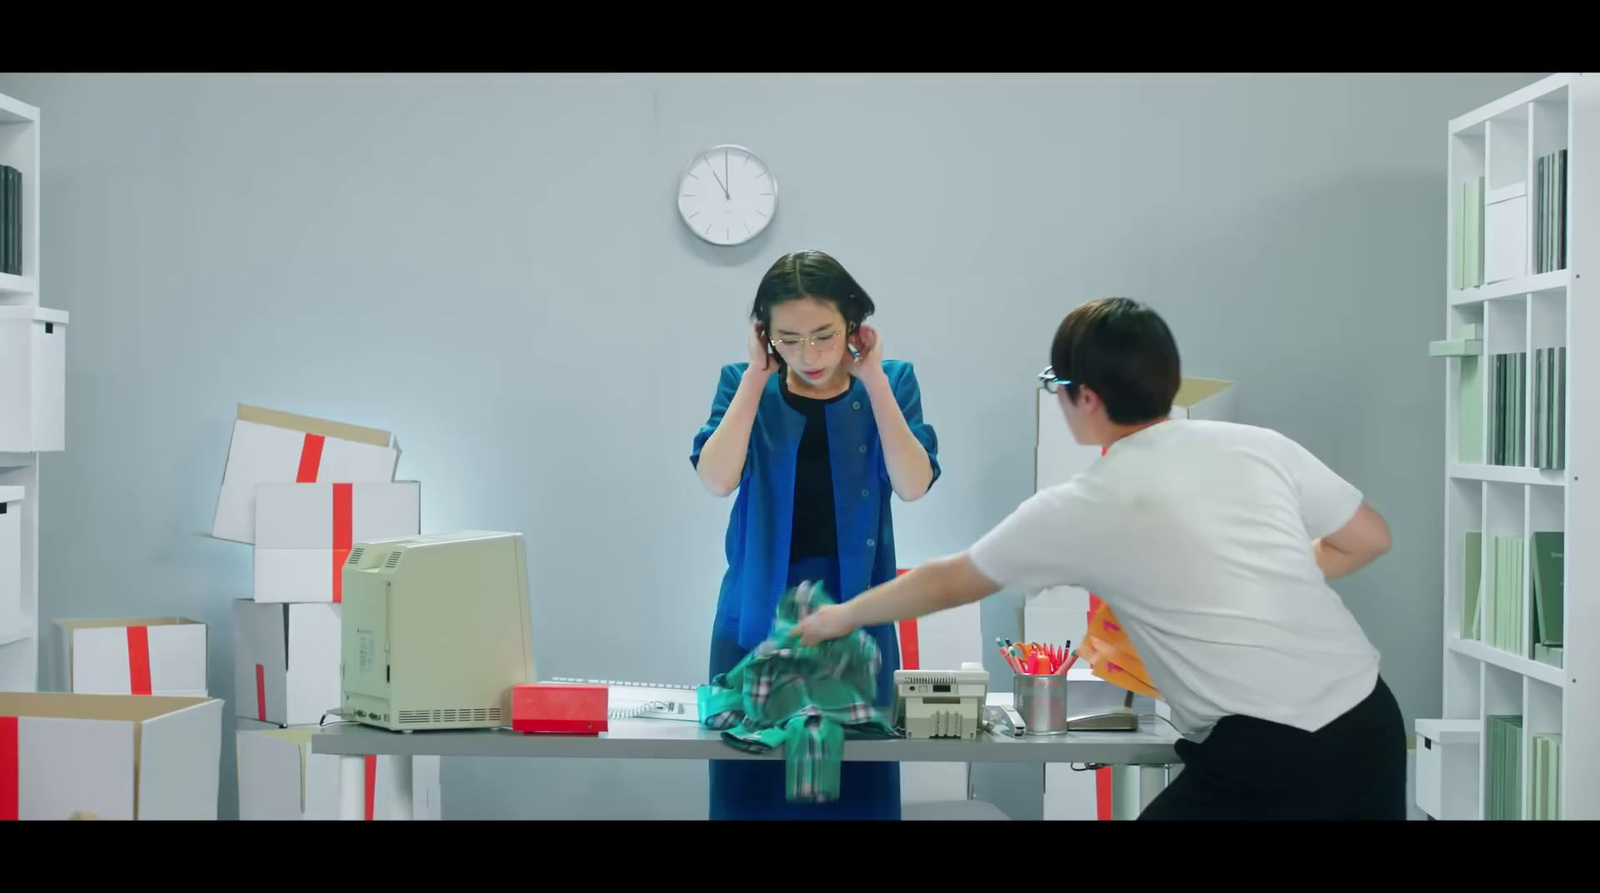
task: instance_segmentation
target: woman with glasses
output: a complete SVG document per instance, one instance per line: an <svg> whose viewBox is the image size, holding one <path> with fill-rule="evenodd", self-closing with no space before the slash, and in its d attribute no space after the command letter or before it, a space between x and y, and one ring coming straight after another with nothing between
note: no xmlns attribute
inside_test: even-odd
<svg viewBox="0 0 1600 893"><path fill-rule="evenodd" d="M841 602L894 577L896 571L890 496L913 502L925 494L940 475L935 431L923 421L919 387L910 362L883 359L882 339L863 321L875 311L871 298L836 260L820 251L799 251L780 258L763 276L754 299L746 362L723 366L708 420L694 438L691 459L706 490L722 498L737 492L726 535L727 567L712 629L709 672L712 677L730 670L768 636L782 593L802 581L821 581L829 595ZM783 761L712 761L710 782L711 819L900 818L898 764L844 762L838 802L800 806L785 802ZM893 625L869 628L883 655L877 694L879 705L889 705L900 654Z"/></svg>

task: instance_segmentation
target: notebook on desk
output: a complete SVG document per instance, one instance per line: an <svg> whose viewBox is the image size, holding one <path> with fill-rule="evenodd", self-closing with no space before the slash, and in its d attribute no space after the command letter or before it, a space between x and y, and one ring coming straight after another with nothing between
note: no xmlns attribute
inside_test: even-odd
<svg viewBox="0 0 1600 893"><path fill-rule="evenodd" d="M699 722L697 686L658 683L566 678L557 677L549 680L554 683L604 685L608 688L608 715L610 719L624 719L647 718Z"/></svg>

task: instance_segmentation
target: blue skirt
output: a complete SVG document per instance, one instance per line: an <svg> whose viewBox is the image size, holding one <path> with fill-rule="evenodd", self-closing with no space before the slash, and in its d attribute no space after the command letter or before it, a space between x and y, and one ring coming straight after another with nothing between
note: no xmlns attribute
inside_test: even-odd
<svg viewBox="0 0 1600 893"><path fill-rule="evenodd" d="M840 779L840 800L826 804L789 803L785 798L785 763L781 760L710 761L709 765L711 820L899 820L901 816L899 763L843 762ZM894 696L893 673L899 666L899 653L893 625L869 629L882 651L883 663L878 679L877 704L890 707ZM836 558L798 560L789 569L788 579L791 586L809 580L822 580L830 597L840 598L839 572ZM747 655L734 636L713 633L709 665L711 678L729 671Z"/></svg>

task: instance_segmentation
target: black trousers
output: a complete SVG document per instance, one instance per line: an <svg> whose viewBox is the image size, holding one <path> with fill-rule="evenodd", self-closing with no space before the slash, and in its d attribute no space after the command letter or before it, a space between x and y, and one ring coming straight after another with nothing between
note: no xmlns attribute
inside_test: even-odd
<svg viewBox="0 0 1600 893"><path fill-rule="evenodd" d="M1246 716L1228 716L1219 721L1202 744L1181 739L1175 747L1184 765L1176 780L1153 800L1140 816L1140 820L1405 820L1406 736L1401 712L1388 686L1379 678L1369 697L1315 733Z"/></svg>

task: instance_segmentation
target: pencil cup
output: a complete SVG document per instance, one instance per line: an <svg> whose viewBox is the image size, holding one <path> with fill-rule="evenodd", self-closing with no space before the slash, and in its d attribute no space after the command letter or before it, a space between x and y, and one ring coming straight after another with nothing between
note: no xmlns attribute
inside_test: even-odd
<svg viewBox="0 0 1600 893"><path fill-rule="evenodd" d="M1064 673L1048 675L1016 674L1013 681L1014 706L1025 722L1027 736L1057 736L1066 734L1068 728L1067 717L1067 678Z"/></svg>

